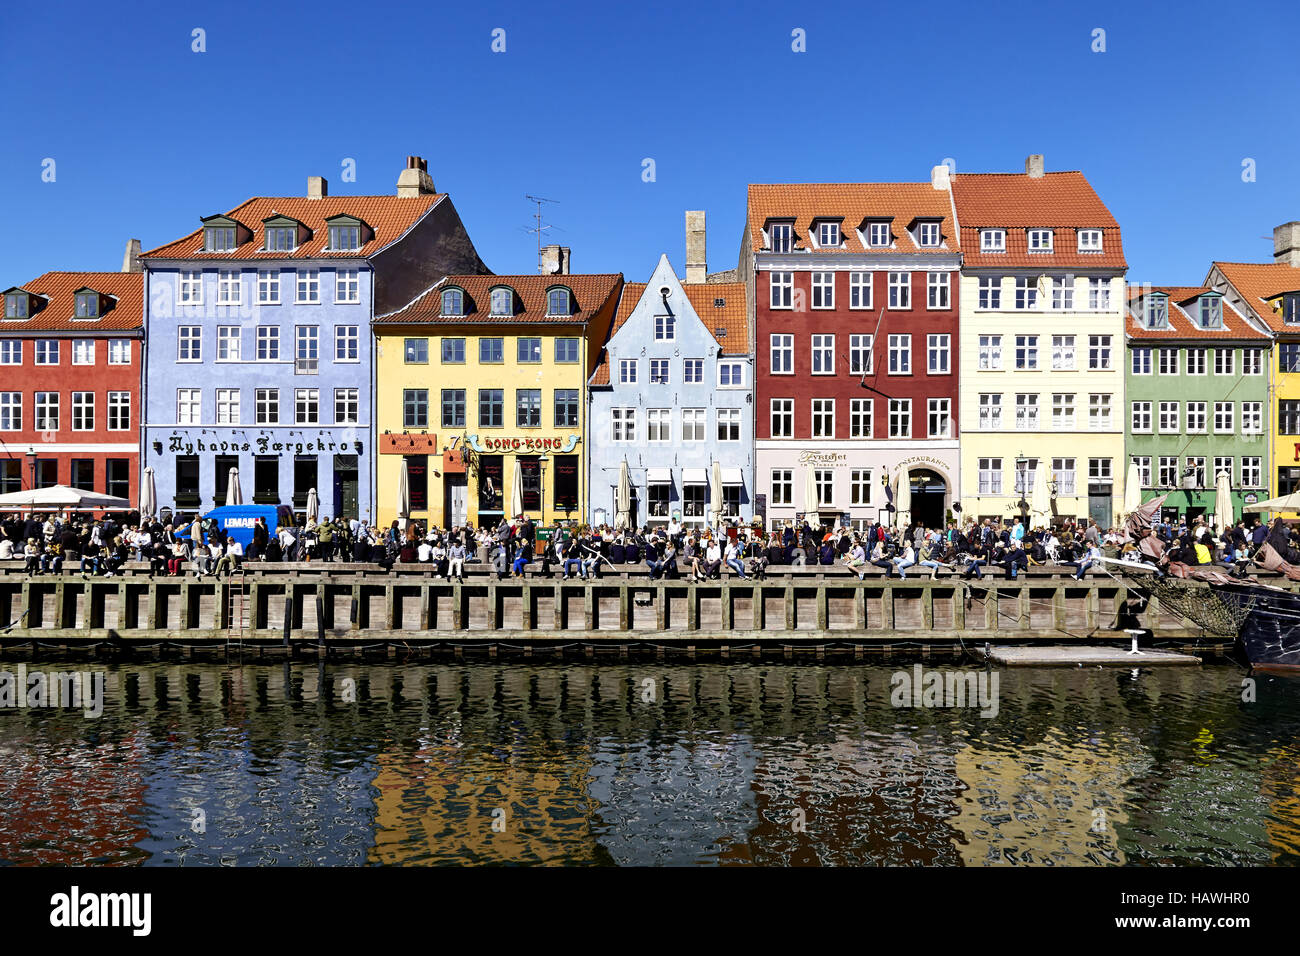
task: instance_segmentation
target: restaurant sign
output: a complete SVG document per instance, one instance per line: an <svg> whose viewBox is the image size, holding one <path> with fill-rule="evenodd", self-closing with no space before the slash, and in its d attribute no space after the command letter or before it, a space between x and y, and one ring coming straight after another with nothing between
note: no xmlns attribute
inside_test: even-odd
<svg viewBox="0 0 1300 956"><path fill-rule="evenodd" d="M328 441L323 438L304 441L277 441L272 433L264 432L249 440L246 436L244 440L219 441L214 438L205 441L190 434L171 433L167 439L167 451L172 454L192 455L198 453L253 452L260 455L287 452L302 454L317 452L331 452L348 453L355 443ZM358 441L356 451L360 455L361 449Z"/></svg>
<svg viewBox="0 0 1300 956"><path fill-rule="evenodd" d="M528 436L522 437L501 437L472 434L467 437L468 444L474 451L482 453L523 453L528 454L544 452L567 453L573 451L579 440L579 436L575 434L553 437Z"/></svg>
<svg viewBox="0 0 1300 956"><path fill-rule="evenodd" d="M838 466L846 464L848 456L844 453L804 451L800 453L798 460L800 464L807 464L819 466Z"/></svg>

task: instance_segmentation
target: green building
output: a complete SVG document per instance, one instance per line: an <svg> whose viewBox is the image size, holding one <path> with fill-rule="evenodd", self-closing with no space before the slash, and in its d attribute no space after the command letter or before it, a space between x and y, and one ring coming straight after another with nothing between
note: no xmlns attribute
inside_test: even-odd
<svg viewBox="0 0 1300 956"><path fill-rule="evenodd" d="M1268 376L1271 336L1225 302L1221 294L1205 287L1130 287L1126 340L1128 358L1126 385L1128 408L1125 437L1128 460L1137 471L1143 502L1170 490L1161 514L1166 520L1214 516L1217 474L1227 472L1231 484L1234 518L1241 518L1243 505L1267 498L1269 469Z"/></svg>

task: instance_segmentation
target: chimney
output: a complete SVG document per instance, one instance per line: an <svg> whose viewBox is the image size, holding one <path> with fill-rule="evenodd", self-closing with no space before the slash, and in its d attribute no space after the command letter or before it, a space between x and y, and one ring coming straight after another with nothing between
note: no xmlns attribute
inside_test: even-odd
<svg viewBox="0 0 1300 956"><path fill-rule="evenodd" d="M137 239L129 239L126 247L121 271L124 273L138 273L142 272L142 266L140 262L141 244L141 240Z"/></svg>
<svg viewBox="0 0 1300 956"><path fill-rule="evenodd" d="M1044 165L1044 158L1043 154L1033 154L1027 157L1025 165L1025 172L1029 178L1042 178L1045 172Z"/></svg>
<svg viewBox="0 0 1300 956"><path fill-rule="evenodd" d="M942 191L948 191L950 186L950 170L949 166L944 164L933 166L931 173L931 178L932 186L935 190Z"/></svg>
<svg viewBox="0 0 1300 956"><path fill-rule="evenodd" d="M328 195L328 185L327 181L324 177L312 176L308 178L307 198L311 200L318 200Z"/></svg>
<svg viewBox="0 0 1300 956"><path fill-rule="evenodd" d="M1275 262L1289 265L1296 268L1300 268L1300 221L1293 221L1277 226L1274 230L1274 256Z"/></svg>
<svg viewBox="0 0 1300 956"><path fill-rule="evenodd" d="M417 197L421 195L430 195L436 192L433 181L427 171L427 163L423 158L416 156L408 156L406 167L399 176L397 184L397 196L402 197Z"/></svg>
<svg viewBox="0 0 1300 956"><path fill-rule="evenodd" d="M557 245L547 245L542 248L541 272L546 275L565 275L570 274L570 248Z"/></svg>
<svg viewBox="0 0 1300 956"><path fill-rule="evenodd" d="M704 210L686 211L685 216L686 239L685 280L687 284L701 284L706 282L707 272L706 228L706 214Z"/></svg>

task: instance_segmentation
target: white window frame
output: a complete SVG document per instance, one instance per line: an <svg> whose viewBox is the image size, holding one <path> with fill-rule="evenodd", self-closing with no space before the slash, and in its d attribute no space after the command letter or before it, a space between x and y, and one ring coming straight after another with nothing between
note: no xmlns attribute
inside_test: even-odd
<svg viewBox="0 0 1300 956"><path fill-rule="evenodd" d="M769 374L774 375L793 375L794 335L789 333L772 333L769 340L770 352ZM781 369L777 368L777 357L782 356Z"/></svg>
<svg viewBox="0 0 1300 956"><path fill-rule="evenodd" d="M793 272L787 271L771 271L769 275L769 308L773 310L789 310L793 308Z"/></svg>
<svg viewBox="0 0 1300 956"><path fill-rule="evenodd" d="M1077 252L1081 254L1090 253L1103 253L1103 234L1101 229L1079 229L1077 235Z"/></svg>
<svg viewBox="0 0 1300 956"><path fill-rule="evenodd" d="M771 438L792 438L794 434L794 398L771 398L769 404L769 429Z"/></svg>
<svg viewBox="0 0 1300 956"><path fill-rule="evenodd" d="M295 283L295 304L320 304L320 276L319 269L300 269L296 270Z"/></svg>
<svg viewBox="0 0 1300 956"><path fill-rule="evenodd" d="M238 326L216 326L217 340L215 362L241 362L242 328Z"/></svg>
<svg viewBox="0 0 1300 956"><path fill-rule="evenodd" d="M871 309L873 294L873 272L854 271L849 273L849 309Z"/></svg>
<svg viewBox="0 0 1300 956"><path fill-rule="evenodd" d="M869 398L851 398L850 403L850 425L849 438L854 439L864 439L874 437L874 400Z"/></svg>
<svg viewBox="0 0 1300 956"><path fill-rule="evenodd" d="M980 334L977 339L978 353L977 369L983 371L1002 370L1002 351L1001 342L1003 337L999 334Z"/></svg>
<svg viewBox="0 0 1300 956"><path fill-rule="evenodd" d="M835 375L835 334L813 334L810 338L810 374L818 376Z"/></svg>
<svg viewBox="0 0 1300 956"><path fill-rule="evenodd" d="M998 254L1006 252L1006 229L980 229L980 253L985 254Z"/></svg>
<svg viewBox="0 0 1300 956"><path fill-rule="evenodd" d="M356 325L335 325L334 359L335 363L355 364L360 362L360 327ZM347 358L347 351L355 351L355 357ZM343 350L343 357L340 357L340 346Z"/></svg>
<svg viewBox="0 0 1300 956"><path fill-rule="evenodd" d="M238 270L219 270L217 274L217 305L237 306L242 304L242 273Z"/></svg>
<svg viewBox="0 0 1300 956"><path fill-rule="evenodd" d="M1027 248L1030 253L1054 253L1054 233L1053 229L1033 228L1027 230Z"/></svg>
<svg viewBox="0 0 1300 956"><path fill-rule="evenodd" d="M361 302L359 277L360 273L359 269L342 268L335 270L335 304L357 304Z"/></svg>
<svg viewBox="0 0 1300 956"><path fill-rule="evenodd" d="M270 270L259 270L257 276L257 299L258 305L281 305L280 290L280 270L272 269Z"/></svg>
<svg viewBox="0 0 1300 956"><path fill-rule="evenodd" d="M215 420L217 425L236 425L241 424L241 388L217 388L215 397L216 416Z"/></svg>
<svg viewBox="0 0 1300 956"><path fill-rule="evenodd" d="M892 270L887 273L887 308L891 311L911 311L911 299L912 273L908 271Z"/></svg>
<svg viewBox="0 0 1300 956"><path fill-rule="evenodd" d="M834 398L811 398L810 403L810 437L816 439L835 439L836 418ZM829 425L824 432L819 432L819 428L825 427L828 421Z"/></svg>
<svg viewBox="0 0 1300 956"><path fill-rule="evenodd" d="M177 326L177 340L178 344L177 357L177 363L201 363L203 339L202 326ZM189 344L189 357L186 357L186 344Z"/></svg>
<svg viewBox="0 0 1300 956"><path fill-rule="evenodd" d="M912 401L909 397L904 399L889 399L888 424L890 439L910 439L912 435ZM901 428L905 424L907 428Z"/></svg>
<svg viewBox="0 0 1300 956"><path fill-rule="evenodd" d="M1076 393L1052 393L1052 428L1057 429L1074 429L1076 425L1076 410L1077 398Z"/></svg>
<svg viewBox="0 0 1300 956"><path fill-rule="evenodd" d="M203 286L201 270L180 270L178 274L177 299L177 306L194 306L203 304Z"/></svg>
<svg viewBox="0 0 1300 956"><path fill-rule="evenodd" d="M1152 401L1131 401L1131 408L1130 431L1135 434L1153 434Z"/></svg>
<svg viewBox="0 0 1300 956"><path fill-rule="evenodd" d="M202 425L202 390L197 388L177 388L177 426Z"/></svg>
<svg viewBox="0 0 1300 956"><path fill-rule="evenodd" d="M951 374L951 335L947 333L929 333L927 337L927 374L937 376Z"/></svg>
<svg viewBox="0 0 1300 956"><path fill-rule="evenodd" d="M107 365L130 365L132 361L131 339L108 339L107 360Z"/></svg>
<svg viewBox="0 0 1300 956"><path fill-rule="evenodd" d="M927 277L927 311L949 311L951 307L951 295L950 274L946 272L928 272Z"/></svg>
<svg viewBox="0 0 1300 956"><path fill-rule="evenodd" d="M818 310L829 310L835 308L835 273L828 271L812 271L811 276L811 308Z"/></svg>
<svg viewBox="0 0 1300 956"><path fill-rule="evenodd" d="M699 443L707 440L707 409L700 407L682 408L682 442L687 443Z"/></svg>
<svg viewBox="0 0 1300 956"><path fill-rule="evenodd" d="M932 439L946 439L952 437L952 419L951 398L929 398L928 403L928 437Z"/></svg>

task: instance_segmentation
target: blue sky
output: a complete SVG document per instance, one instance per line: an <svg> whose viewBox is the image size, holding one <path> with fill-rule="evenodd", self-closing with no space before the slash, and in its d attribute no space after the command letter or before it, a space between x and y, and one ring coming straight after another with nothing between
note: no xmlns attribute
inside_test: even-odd
<svg viewBox="0 0 1300 956"><path fill-rule="evenodd" d="M616 271L644 281L662 251L683 271L683 210L708 210L710 270L735 267L748 182L924 180L933 165L952 157L959 172L1022 170L1026 154L1044 152L1048 170L1082 169L1121 223L1132 281L1199 283L1212 259L1262 261L1271 257L1271 227L1300 217L1300 153L1295 150L1299 73L1282 63L1300 32L1300 4L1040 2L893 4L687 3L399 4L322 1L306 4L200 4L8 3L0 16L7 54L0 61L0 113L10 134L0 158L2 288L52 269L117 269L130 236L150 248L194 230L200 217L229 209L252 195L303 195L308 175L325 175L332 193L391 193L408 153L424 156L438 189L450 193L486 263L498 274L536 270L528 192L560 201L545 208L550 240L571 246L575 271ZM206 30L206 53L192 52L191 30ZM493 28L505 29L506 53L491 52ZM340 181L346 158L356 160L357 182ZM794 29L806 30L806 53L791 51ZM1095 28L1105 29L1106 52L1091 51ZM41 181L45 158L55 160L55 182ZM1255 161L1256 181L1241 181L1246 158ZM641 179L645 158L655 161L655 182Z"/></svg>

